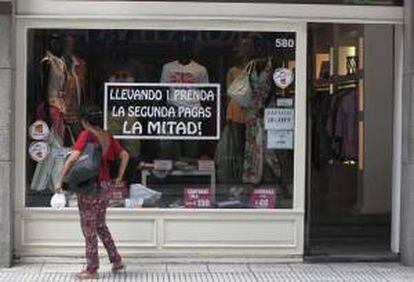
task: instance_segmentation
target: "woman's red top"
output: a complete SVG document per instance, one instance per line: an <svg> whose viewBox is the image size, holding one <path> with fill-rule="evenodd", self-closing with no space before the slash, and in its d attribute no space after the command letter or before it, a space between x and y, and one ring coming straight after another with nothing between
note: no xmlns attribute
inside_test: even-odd
<svg viewBox="0 0 414 282"><path fill-rule="evenodd" d="M99 179L102 181L107 181L111 179L110 174L110 162L113 162L121 153L124 150L119 143L111 134L106 134L109 138L108 147L107 152L102 152L101 164L100 171L100 175ZM73 150L82 151L89 142L95 143L99 143L98 137L86 130L83 130L79 135L73 147Z"/></svg>

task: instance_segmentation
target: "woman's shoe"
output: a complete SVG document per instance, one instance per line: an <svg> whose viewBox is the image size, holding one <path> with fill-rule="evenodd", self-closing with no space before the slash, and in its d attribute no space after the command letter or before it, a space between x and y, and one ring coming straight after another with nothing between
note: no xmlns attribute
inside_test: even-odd
<svg viewBox="0 0 414 282"><path fill-rule="evenodd" d="M120 262L114 263L113 264L112 269L112 273L116 273L121 271L125 269L126 269L126 265L121 261Z"/></svg>
<svg viewBox="0 0 414 282"><path fill-rule="evenodd" d="M97 272L90 272L86 270L85 270L81 272L76 274L76 277L80 280L97 279L99 278L99 276Z"/></svg>

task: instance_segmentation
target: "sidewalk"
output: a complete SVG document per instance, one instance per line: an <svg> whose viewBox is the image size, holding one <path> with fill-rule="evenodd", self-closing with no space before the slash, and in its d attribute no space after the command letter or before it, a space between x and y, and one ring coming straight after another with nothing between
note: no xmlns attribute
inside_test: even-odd
<svg viewBox="0 0 414 282"><path fill-rule="evenodd" d="M305 281L409 281L414 281L414 268L405 267L397 263L348 263L314 264L299 263L283 264L171 264L129 263L127 271L114 275L110 273L110 264L105 264L101 266L99 281L111 281L180 282L242 282ZM77 281L73 275L83 267L79 264L21 264L9 269L0 269L0 281L9 282L54 281Z"/></svg>

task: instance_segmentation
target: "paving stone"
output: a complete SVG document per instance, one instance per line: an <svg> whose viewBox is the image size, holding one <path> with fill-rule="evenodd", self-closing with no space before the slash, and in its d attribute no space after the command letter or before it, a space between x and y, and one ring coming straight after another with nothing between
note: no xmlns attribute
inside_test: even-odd
<svg viewBox="0 0 414 282"><path fill-rule="evenodd" d="M127 265L126 271L129 272L148 273L165 273L167 272L167 268L165 264L149 264L151 263L145 264L129 264L126 261Z"/></svg>
<svg viewBox="0 0 414 282"><path fill-rule="evenodd" d="M247 264L208 264L208 268L210 272L214 273L231 272L249 272L249 269Z"/></svg>
<svg viewBox="0 0 414 282"><path fill-rule="evenodd" d="M362 272L366 273L367 272L371 272L375 270L368 265L369 264L363 263L354 263L356 264L350 263L331 263L333 264L329 264L329 265L334 271L342 273L349 273Z"/></svg>
<svg viewBox="0 0 414 282"><path fill-rule="evenodd" d="M11 272L10 271L6 272L0 273L0 281L3 282L30 282L45 281L38 278L40 278L40 274L38 273L29 273Z"/></svg>
<svg viewBox="0 0 414 282"><path fill-rule="evenodd" d="M82 270L83 269L85 269L85 265L81 264L45 264L41 270L42 275L43 274L48 273L76 273Z"/></svg>
<svg viewBox="0 0 414 282"><path fill-rule="evenodd" d="M273 272L273 271L277 272L284 271L282 272L287 272L292 271L292 268L287 264L249 264L249 267L252 272Z"/></svg>
<svg viewBox="0 0 414 282"><path fill-rule="evenodd" d="M350 282L390 282L386 278L378 273L358 273L354 272L353 274L352 272L340 276L342 277L343 281ZM391 280L394 281L399 281L397 280Z"/></svg>
<svg viewBox="0 0 414 282"><path fill-rule="evenodd" d="M257 280L253 274L251 273L241 272L239 273L235 272L231 272L223 273L225 272L221 272L219 273L211 273L212 279L212 281L216 282L257 282Z"/></svg>
<svg viewBox="0 0 414 282"><path fill-rule="evenodd" d="M200 273L181 273L178 272L174 273L170 273L169 276L169 282L194 282L208 282L213 281L213 279L210 273L206 272Z"/></svg>
<svg viewBox="0 0 414 282"><path fill-rule="evenodd" d="M318 272L317 270L313 271L305 271L295 272L296 278L297 276L297 281L310 281L314 282L318 281L325 282L329 282L346 281L344 280L343 280L342 276L332 271L330 272L326 271L322 272Z"/></svg>
<svg viewBox="0 0 414 282"><path fill-rule="evenodd" d="M10 268L3 268L0 273L6 272L25 273L36 273L40 274L43 266L43 264L17 264Z"/></svg>
<svg viewBox="0 0 414 282"><path fill-rule="evenodd" d="M333 270L330 265L326 264L301 264L297 263L299 264L290 264L290 268L291 267L293 271L298 272L333 272Z"/></svg>
<svg viewBox="0 0 414 282"><path fill-rule="evenodd" d="M414 268L400 265L395 263L373 264L362 263L324 264L208 264L150 264L132 264L128 266L128 270L115 274L110 273L111 264L103 263L100 269L100 281L107 282L127 282L131 281L144 282L268 282L287 281L334 282L373 281L377 282L386 281L414 281ZM78 281L74 275L84 266L80 263L68 264L58 264L21 264L9 269L0 269L0 282L28 281L45 282L65 282Z"/></svg>
<svg viewBox="0 0 414 282"><path fill-rule="evenodd" d="M255 273L255 277L256 277L258 282L269 282L288 281L286 282L293 281L298 281L299 278L296 275L293 271L287 272L289 271L284 271L280 272L268 272L264 273L264 272Z"/></svg>
<svg viewBox="0 0 414 282"><path fill-rule="evenodd" d="M208 272L208 269L206 264L167 264L167 272L174 273L180 272L193 273L201 273Z"/></svg>
<svg viewBox="0 0 414 282"><path fill-rule="evenodd" d="M414 281L414 268L410 267L403 266L397 263L373 263L375 264L370 264L370 265L375 271L379 273L385 278L390 281Z"/></svg>
<svg viewBox="0 0 414 282"><path fill-rule="evenodd" d="M40 275L40 276L38 281L47 282L71 282L78 281L76 277L75 278L75 273L47 273Z"/></svg>

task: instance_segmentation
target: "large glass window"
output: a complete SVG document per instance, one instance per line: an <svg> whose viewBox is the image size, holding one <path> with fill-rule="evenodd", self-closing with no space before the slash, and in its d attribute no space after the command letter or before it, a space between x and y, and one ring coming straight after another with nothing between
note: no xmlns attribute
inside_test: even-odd
<svg viewBox="0 0 414 282"><path fill-rule="evenodd" d="M178 31L156 30L80 30L34 29L28 31L27 98L27 128L26 207L47 207L53 192L54 182L73 143L82 129L79 119L79 108L90 103L102 108L103 125L129 153L130 159L124 183L110 192L112 206L131 208L146 207L171 208L292 208L293 188L293 164L295 100L295 64L296 34L292 32ZM76 206L76 195L69 195L68 206ZM116 158L111 164L111 172L116 173L118 164Z"/></svg>

